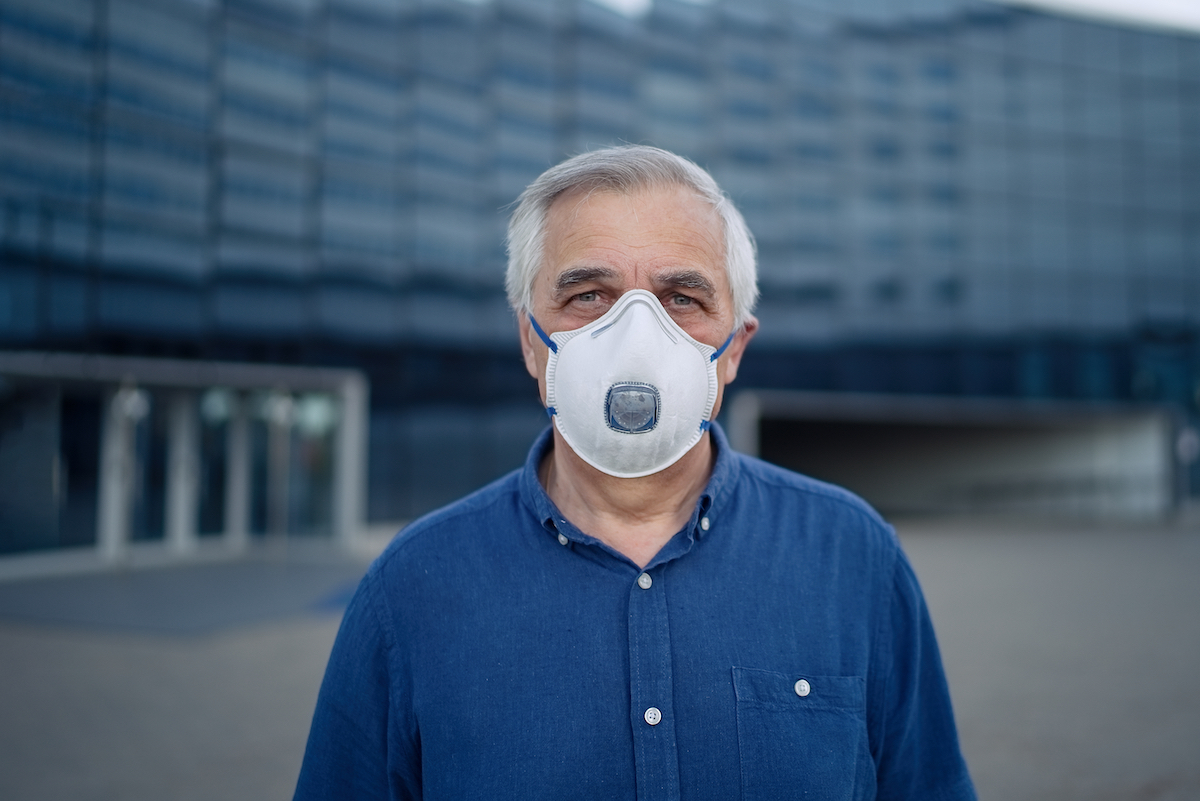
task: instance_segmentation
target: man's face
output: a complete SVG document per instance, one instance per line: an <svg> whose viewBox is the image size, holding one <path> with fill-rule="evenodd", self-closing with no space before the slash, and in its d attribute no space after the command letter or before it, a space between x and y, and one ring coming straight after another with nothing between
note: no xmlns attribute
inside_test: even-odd
<svg viewBox="0 0 1200 801"><path fill-rule="evenodd" d="M544 263L533 284L532 315L547 333L576 329L602 316L626 291L643 288L656 296L675 322L695 340L719 348L733 330L735 315L724 263L723 223L712 207L689 190L679 187L643 189L626 195L612 191L574 192L560 196L549 209L546 222ZM546 397L545 372L549 352L526 318L519 319L522 347L527 369L538 381L543 403ZM724 385L734 379L744 348L758 325L752 317L717 362L720 390L713 414L719 411Z"/></svg>

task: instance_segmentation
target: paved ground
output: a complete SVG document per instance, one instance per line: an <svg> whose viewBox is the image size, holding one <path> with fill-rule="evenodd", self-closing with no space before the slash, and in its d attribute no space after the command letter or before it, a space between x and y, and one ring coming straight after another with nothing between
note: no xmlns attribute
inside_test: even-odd
<svg viewBox="0 0 1200 801"><path fill-rule="evenodd" d="M288 799L295 780L318 684L337 625L338 610L362 564L333 560L263 558L239 563L0 585L0 799L147 799ZM1005 522L900 520L898 528L926 589L949 672L965 750L984 801L1169 801L1200 798L1200 548L1200 529L1047 526Z"/></svg>
<svg viewBox="0 0 1200 801"><path fill-rule="evenodd" d="M294 787L318 687L346 598L366 565L310 553L303 557L272 555L240 562L0 584L0 800L146 801L236 799L289 799Z"/></svg>
<svg viewBox="0 0 1200 801"><path fill-rule="evenodd" d="M1200 796L1200 528L1058 527L961 521L901 521L896 526L923 583L939 636L955 702L961 738L981 798L999 801L1182 801Z"/></svg>

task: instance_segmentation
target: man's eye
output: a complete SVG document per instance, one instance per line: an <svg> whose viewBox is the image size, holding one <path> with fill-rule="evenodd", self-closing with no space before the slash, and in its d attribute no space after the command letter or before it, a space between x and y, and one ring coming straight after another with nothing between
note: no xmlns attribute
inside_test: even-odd
<svg viewBox="0 0 1200 801"><path fill-rule="evenodd" d="M584 292L576 296L576 300L587 303L593 302L597 300L597 292Z"/></svg>
<svg viewBox="0 0 1200 801"><path fill-rule="evenodd" d="M695 300L689 296L679 294L673 295L672 301L673 305L680 306L686 306L691 305Z"/></svg>

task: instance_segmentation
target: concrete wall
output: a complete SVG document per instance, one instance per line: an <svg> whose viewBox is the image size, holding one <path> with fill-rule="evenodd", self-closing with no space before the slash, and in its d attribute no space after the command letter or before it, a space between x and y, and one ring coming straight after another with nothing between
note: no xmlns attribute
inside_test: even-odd
<svg viewBox="0 0 1200 801"><path fill-rule="evenodd" d="M1036 513L1089 517L1154 518L1169 514L1176 500L1176 470L1173 445L1178 421L1167 407L1126 406L775 392L743 392L731 402L729 428L734 447L806 474L845 486L886 512L972 511Z"/></svg>

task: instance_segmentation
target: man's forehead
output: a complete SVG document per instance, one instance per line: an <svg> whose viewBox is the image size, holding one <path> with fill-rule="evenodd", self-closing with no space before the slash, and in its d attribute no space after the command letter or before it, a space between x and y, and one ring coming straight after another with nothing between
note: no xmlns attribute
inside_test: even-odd
<svg viewBox="0 0 1200 801"><path fill-rule="evenodd" d="M546 251L536 280L556 294L564 293L584 284L620 284L632 278L654 288L687 287L713 295L726 285L722 219L709 202L689 187L671 184L637 187L627 191L608 187L572 189L558 196L548 210L544 243Z"/></svg>
<svg viewBox="0 0 1200 801"><path fill-rule="evenodd" d="M548 251L584 246L598 239L614 238L619 241L628 238L641 244L673 243L685 251L705 249L724 251L723 221L708 201L687 187L672 185L659 186L651 185L626 192L611 188L575 189L559 195L548 208L544 226L544 243Z"/></svg>

